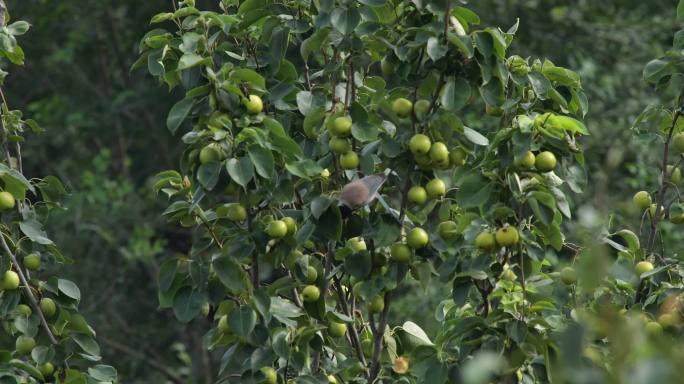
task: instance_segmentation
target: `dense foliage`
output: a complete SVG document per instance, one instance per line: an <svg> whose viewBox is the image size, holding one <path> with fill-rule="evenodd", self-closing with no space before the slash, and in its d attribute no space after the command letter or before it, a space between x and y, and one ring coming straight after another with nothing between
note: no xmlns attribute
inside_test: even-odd
<svg viewBox="0 0 684 384"><path fill-rule="evenodd" d="M74 262L70 256L62 254L43 229L43 223L51 210L61 207L61 202L67 191L57 178L50 176L40 179L27 179L23 173L21 146L28 134L41 132L40 126L33 120L24 118L21 111L11 109L1 87L2 115L0 122L3 160L0 164L0 179L2 183L0 194L0 208L2 219L0 238L2 274L0 280L0 319L3 331L0 337L4 348L0 352L0 381L4 383L64 382L75 383L108 383L116 380L117 372L113 367L94 363L101 360L99 347L95 339L95 332L78 310L81 294L77 284L58 275L58 266ZM0 2L0 56L17 65L24 65L24 53L16 38L26 33L31 25L21 20L8 23L9 15L3 2ZM3 70L0 74L0 87L10 73Z"/></svg>

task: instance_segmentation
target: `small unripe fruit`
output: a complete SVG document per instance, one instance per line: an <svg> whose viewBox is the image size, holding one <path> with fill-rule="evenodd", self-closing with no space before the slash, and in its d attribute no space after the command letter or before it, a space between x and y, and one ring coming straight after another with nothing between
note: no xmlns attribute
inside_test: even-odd
<svg viewBox="0 0 684 384"><path fill-rule="evenodd" d="M264 377L264 383L267 384L277 384L278 377L275 369L271 367L262 367L260 370Z"/></svg>
<svg viewBox="0 0 684 384"><path fill-rule="evenodd" d="M54 316L57 310L55 302L52 299L48 298L42 298L40 301L40 306L41 310L46 317L49 318Z"/></svg>
<svg viewBox="0 0 684 384"><path fill-rule="evenodd" d="M284 221L280 220L274 220L269 223L266 228L266 233L272 238L278 239L283 237L287 235L288 230L287 225Z"/></svg>
<svg viewBox="0 0 684 384"><path fill-rule="evenodd" d="M378 313L383 311L385 306L384 299L381 295L377 295L369 302L368 307L368 311L371 313Z"/></svg>
<svg viewBox="0 0 684 384"><path fill-rule="evenodd" d="M41 264L41 259L40 255L36 254L29 254L23 258L23 264L26 269L35 271L39 269Z"/></svg>
<svg viewBox="0 0 684 384"><path fill-rule="evenodd" d="M680 153L684 153L684 133L680 133L676 135L675 135L673 139L673 143L676 150Z"/></svg>
<svg viewBox="0 0 684 384"><path fill-rule="evenodd" d="M352 149L351 144L347 139L338 137L332 137L329 142L329 147L332 152L338 154L343 154L348 152Z"/></svg>
<svg viewBox="0 0 684 384"><path fill-rule="evenodd" d="M328 384L338 384L338 382L334 375L329 375L327 376Z"/></svg>
<svg viewBox="0 0 684 384"><path fill-rule="evenodd" d="M332 321L329 324L328 328L328 332L331 337L335 337L335 338L344 336L347 330L347 325L343 323L339 323Z"/></svg>
<svg viewBox="0 0 684 384"><path fill-rule="evenodd" d="M506 226L501 228L496 232L495 239L497 244L503 247L511 247L519 242L519 234L516 228L510 226Z"/></svg>
<svg viewBox="0 0 684 384"><path fill-rule="evenodd" d="M392 370L398 374L404 374L408 372L409 368L409 360L407 357L399 356L394 360Z"/></svg>
<svg viewBox="0 0 684 384"><path fill-rule="evenodd" d="M244 206L240 204L235 203L228 205L226 214L228 219L235 222L241 222L247 219L247 212Z"/></svg>
<svg viewBox="0 0 684 384"><path fill-rule="evenodd" d="M18 274L13 271L9 270L4 273L0 282L0 287L4 290L14 290L18 288L20 284L20 280Z"/></svg>
<svg viewBox="0 0 684 384"><path fill-rule="evenodd" d="M521 157L517 157L517 155L514 159L514 164L515 166L520 168L527 169L532 168L535 164L536 157L535 156L532 151L528 151Z"/></svg>
<svg viewBox="0 0 684 384"><path fill-rule="evenodd" d="M331 174L329 170L326 168L325 170L324 168L322 172L321 170L321 177L325 179L329 178Z"/></svg>
<svg viewBox="0 0 684 384"><path fill-rule="evenodd" d="M487 231L483 231L476 237L474 242L476 247L482 250L491 250L496 247L495 236L491 233Z"/></svg>
<svg viewBox="0 0 684 384"><path fill-rule="evenodd" d="M429 137L423 134L416 134L410 139L409 144L409 148L411 152L415 155L426 155L429 153L432 143Z"/></svg>
<svg viewBox="0 0 684 384"><path fill-rule="evenodd" d="M650 207L652 203L652 200L650 194L646 191L639 191L634 195L633 200L634 204L642 211Z"/></svg>
<svg viewBox="0 0 684 384"><path fill-rule="evenodd" d="M502 279L508 281L512 281L516 280L517 276L516 275L511 269L506 269L502 275Z"/></svg>
<svg viewBox="0 0 684 384"><path fill-rule="evenodd" d="M449 151L447 147L444 143L440 142L435 142L431 147L429 153L430 158L433 162L437 163L441 163L448 162L449 158Z"/></svg>
<svg viewBox="0 0 684 384"><path fill-rule="evenodd" d="M48 362L45 363L38 366L38 369L44 377L51 377L54 372L54 367L52 363Z"/></svg>
<svg viewBox="0 0 684 384"><path fill-rule="evenodd" d="M439 178L435 178L429 182L426 186L426 190L428 197L433 198L442 196L446 194L446 186L444 182Z"/></svg>
<svg viewBox="0 0 684 384"><path fill-rule="evenodd" d="M218 324L218 331L222 334L226 334L230 333L230 327L228 321L228 315L224 315L220 317Z"/></svg>
<svg viewBox="0 0 684 384"><path fill-rule="evenodd" d="M349 136L353 123L352 118L345 116L337 117L334 121L332 127L332 133L337 136L344 137Z"/></svg>
<svg viewBox="0 0 684 384"><path fill-rule="evenodd" d="M407 236L407 243L411 248L415 249L419 249L424 247L428 245L429 241L429 235L424 229L416 227L409 232Z"/></svg>
<svg viewBox="0 0 684 384"><path fill-rule="evenodd" d="M294 218L290 217L283 217L281 220L286 224L287 230L287 235L292 235L296 233L297 231L297 224Z"/></svg>
<svg viewBox="0 0 684 384"><path fill-rule="evenodd" d="M21 315L27 317L31 315L32 314L32 310L31 307L25 304L19 304L18 306L17 304L16 311Z"/></svg>
<svg viewBox="0 0 684 384"><path fill-rule="evenodd" d="M31 337L21 335L16 339L15 346L16 353L20 355L25 355L30 353L36 345L35 340Z"/></svg>
<svg viewBox="0 0 684 384"><path fill-rule="evenodd" d="M261 113L263 110L263 101L259 96L255 95L250 95L249 98L242 99L248 113L254 115Z"/></svg>
<svg viewBox="0 0 684 384"><path fill-rule="evenodd" d="M537 155L535 161L535 166L538 171L543 172L549 172L554 170L557 164L556 156L551 152L545 151Z"/></svg>
<svg viewBox="0 0 684 384"><path fill-rule="evenodd" d="M317 280L318 276L318 273L316 269L312 266L308 266L307 269L307 280L309 283L313 283Z"/></svg>
<svg viewBox="0 0 684 384"><path fill-rule="evenodd" d="M413 109L413 105L411 101L405 98L398 98L393 102L392 109L399 117L407 117L411 115Z"/></svg>
<svg viewBox="0 0 684 384"><path fill-rule="evenodd" d="M423 99L421 99L416 102L414 106L414 112L417 118L421 120L425 119L430 109L431 103L430 101Z"/></svg>
<svg viewBox="0 0 684 384"><path fill-rule="evenodd" d="M502 108L498 106L494 106L486 105L486 114L493 117L500 117L502 116L504 112L503 108Z"/></svg>
<svg viewBox="0 0 684 384"><path fill-rule="evenodd" d="M320 291L318 287L314 285L307 285L302 291L302 297L305 302L314 302L318 300L320 296Z"/></svg>
<svg viewBox="0 0 684 384"><path fill-rule="evenodd" d="M199 155L199 159L201 164L205 164L211 162L217 162L221 160L221 155L217 145L211 144L202 148Z"/></svg>
<svg viewBox="0 0 684 384"><path fill-rule="evenodd" d="M667 328L675 326L678 322L678 316L672 313L664 313L658 317L658 322L663 328Z"/></svg>
<svg viewBox="0 0 684 384"><path fill-rule="evenodd" d="M646 324L646 330L649 335L655 337L662 335L663 331L663 327L657 322L655 321L651 321Z"/></svg>
<svg viewBox="0 0 684 384"><path fill-rule="evenodd" d="M391 248L391 256L393 260L399 263L408 263L411 259L412 251L410 247L403 243L394 243Z"/></svg>
<svg viewBox="0 0 684 384"><path fill-rule="evenodd" d="M0 211L6 211L14 208L16 204L16 203L15 199L11 193L5 191L1 191L3 192L0 192Z"/></svg>
<svg viewBox="0 0 684 384"><path fill-rule="evenodd" d="M665 168L669 176L670 174L670 179L672 183L678 184L681 180L682 177L680 169L678 167L673 169L673 165L669 165Z"/></svg>
<svg viewBox="0 0 684 384"><path fill-rule="evenodd" d="M642 261L638 263L637 263L635 267L635 269L636 273L640 276L645 273L653 270L654 268L653 264L651 262L647 261Z"/></svg>
<svg viewBox="0 0 684 384"><path fill-rule="evenodd" d="M432 164L432 162L429 156L430 155L422 154L414 154L414 158L417 165L422 169L429 169Z"/></svg>
<svg viewBox="0 0 684 384"><path fill-rule="evenodd" d="M392 75L393 73L394 75L395 68L394 64L386 57L381 60L381 70L383 74L387 77Z"/></svg>
<svg viewBox="0 0 684 384"><path fill-rule="evenodd" d="M560 276L563 283L567 285L571 285L576 283L577 279L576 271L571 267L564 267L561 271Z"/></svg>
<svg viewBox="0 0 684 384"><path fill-rule="evenodd" d="M340 163L341 167L345 170L350 170L355 169L358 167L359 163L359 159L357 154L354 151L350 151L340 156Z"/></svg>
<svg viewBox="0 0 684 384"><path fill-rule="evenodd" d="M455 166L463 166L466 162L467 156L467 152L461 148L456 148L450 152L450 163Z"/></svg>
<svg viewBox="0 0 684 384"><path fill-rule="evenodd" d="M655 217L655 216L657 212L657 205L654 203L650 205L649 209L649 213L650 217ZM661 206L660 211L660 218L666 217L665 216L665 212L664 207Z"/></svg>
<svg viewBox="0 0 684 384"><path fill-rule="evenodd" d="M452 240L458 237L460 233L457 223L453 221L443 221L438 226L438 232L441 238L445 240Z"/></svg>
<svg viewBox="0 0 684 384"><path fill-rule="evenodd" d="M424 187L418 186L414 186L409 189L408 193L408 197L409 201L417 205L423 205L427 200L427 192Z"/></svg>
<svg viewBox="0 0 684 384"><path fill-rule="evenodd" d="M347 239L346 246L348 247L355 253L361 252L367 250L367 244L362 238L356 237L348 240Z"/></svg>

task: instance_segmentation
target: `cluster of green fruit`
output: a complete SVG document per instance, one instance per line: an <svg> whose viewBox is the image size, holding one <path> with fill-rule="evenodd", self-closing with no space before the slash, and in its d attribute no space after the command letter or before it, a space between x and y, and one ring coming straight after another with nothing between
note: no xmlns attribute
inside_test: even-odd
<svg viewBox="0 0 684 384"><path fill-rule="evenodd" d="M335 118L329 129L331 136L329 143L330 151L340 156L339 161L341 168L345 170L349 170L356 169L359 164L359 158L357 153L352 150L352 145L349 137L352 131L353 122L351 118L347 116L342 116Z"/></svg>
<svg viewBox="0 0 684 384"><path fill-rule="evenodd" d="M479 249L483 251L491 251L499 247L505 247L509 248L514 246L520 242L520 236L518 231L514 226L505 225L494 233L488 230L480 232L476 237L473 244Z"/></svg>
<svg viewBox="0 0 684 384"><path fill-rule="evenodd" d="M537 171L545 173L553 171L556 168L557 160L553 152L547 151L540 152L536 156L532 151L528 151L521 156L514 156L514 165L519 168L524 169L530 169L534 167Z"/></svg>

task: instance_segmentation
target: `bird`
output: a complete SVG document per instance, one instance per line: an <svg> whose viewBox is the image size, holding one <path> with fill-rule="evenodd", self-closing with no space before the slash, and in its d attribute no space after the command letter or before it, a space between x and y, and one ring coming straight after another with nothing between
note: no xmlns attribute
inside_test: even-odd
<svg viewBox="0 0 684 384"><path fill-rule="evenodd" d="M387 175L384 173L380 173L367 176L349 183L343 187L338 198L341 207L344 207L351 211L361 208L371 203L376 197L379 190L387 179Z"/></svg>

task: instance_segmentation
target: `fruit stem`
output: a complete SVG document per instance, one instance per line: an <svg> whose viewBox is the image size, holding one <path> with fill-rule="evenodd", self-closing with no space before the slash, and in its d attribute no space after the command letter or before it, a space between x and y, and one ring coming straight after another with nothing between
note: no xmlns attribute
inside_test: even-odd
<svg viewBox="0 0 684 384"><path fill-rule="evenodd" d="M7 244L4 233L0 233L0 242L3 249L10 258L14 267L18 274L23 288L34 310L39 316L41 323L47 334L52 344L58 344L58 342L51 331L44 315L37 300L34 295L23 271L16 257Z"/></svg>

